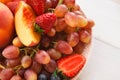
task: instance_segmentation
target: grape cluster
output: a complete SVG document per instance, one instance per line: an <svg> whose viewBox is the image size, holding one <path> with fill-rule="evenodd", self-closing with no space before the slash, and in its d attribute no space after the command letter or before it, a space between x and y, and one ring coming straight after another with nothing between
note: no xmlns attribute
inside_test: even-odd
<svg viewBox="0 0 120 80"><path fill-rule="evenodd" d="M27 47L22 44L18 37L15 37L10 45L5 48L1 50L0 59L0 80L62 80L60 76L55 77L53 74L54 72L57 68L57 60L59 60L61 58L70 54L78 53L82 53L82 52L88 43L89 44L91 40L91 31L94 24L94 21L90 19L87 18L81 9L80 6L75 3L75 0L63 0L62 4L60 4L59 0L46 0L45 10L47 11L50 7L50 10L52 7L54 13L57 17L57 19L52 29L46 34L44 34L42 35L40 43L36 46L32 47ZM59 1L59 5L58 3Z"/></svg>

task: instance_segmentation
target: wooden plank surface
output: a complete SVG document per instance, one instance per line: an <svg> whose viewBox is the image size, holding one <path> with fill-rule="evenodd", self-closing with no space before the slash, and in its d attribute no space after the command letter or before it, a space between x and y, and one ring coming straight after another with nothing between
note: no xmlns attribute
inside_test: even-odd
<svg viewBox="0 0 120 80"><path fill-rule="evenodd" d="M77 0L77 1L85 13L88 17L93 19L94 20L96 24L93 30L93 45L92 52L90 56L89 60L85 68L79 77L81 77L77 80L120 80L120 46L120 0Z"/></svg>
<svg viewBox="0 0 120 80"><path fill-rule="evenodd" d="M120 51L119 49L108 45L103 43L104 42L98 41L100 40L93 39L93 44L92 53L91 51L90 56L87 64L83 71L79 77L79 79L77 80L120 80Z"/></svg>
<svg viewBox="0 0 120 80"><path fill-rule="evenodd" d="M120 32L120 5L115 2L112 0L77 0L83 10L88 17L88 18L92 18L95 22L96 24L93 31L94 31L94 37L95 37L100 40L104 40L103 41L112 45L120 48L120 34L119 36Z"/></svg>

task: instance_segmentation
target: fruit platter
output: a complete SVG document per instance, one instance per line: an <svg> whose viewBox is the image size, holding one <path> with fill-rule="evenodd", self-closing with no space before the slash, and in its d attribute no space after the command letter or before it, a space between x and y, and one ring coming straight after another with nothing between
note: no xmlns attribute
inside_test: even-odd
<svg viewBox="0 0 120 80"><path fill-rule="evenodd" d="M86 16L81 7L77 4L75 0L0 0L0 80L75 80L77 79L86 63L87 59L87 55L89 54L89 48L91 47L92 37L92 28L94 25L94 21Z"/></svg>

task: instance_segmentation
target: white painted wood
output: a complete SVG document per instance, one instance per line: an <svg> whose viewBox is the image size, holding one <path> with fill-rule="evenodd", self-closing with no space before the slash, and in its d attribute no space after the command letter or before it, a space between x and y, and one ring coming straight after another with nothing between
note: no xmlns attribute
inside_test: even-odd
<svg viewBox="0 0 120 80"><path fill-rule="evenodd" d="M85 13L88 17L88 18L92 18L95 22L96 24L93 31L94 31L94 37L96 37L98 39L105 41L105 42L120 48L120 4L117 4L111 0L77 0L77 1Z"/></svg>
<svg viewBox="0 0 120 80"><path fill-rule="evenodd" d="M93 42L93 47L92 52L88 61L88 62L86 66L79 77L79 79L77 80L120 80L120 50L118 48L110 46L98 40L94 39Z"/></svg>
<svg viewBox="0 0 120 80"><path fill-rule="evenodd" d="M88 18L92 18L95 22L96 24L93 30L93 45L92 52L89 59L87 64L83 71L79 77L81 77L77 80L120 80L120 4L120 0L77 0L77 1L85 13L88 17Z"/></svg>

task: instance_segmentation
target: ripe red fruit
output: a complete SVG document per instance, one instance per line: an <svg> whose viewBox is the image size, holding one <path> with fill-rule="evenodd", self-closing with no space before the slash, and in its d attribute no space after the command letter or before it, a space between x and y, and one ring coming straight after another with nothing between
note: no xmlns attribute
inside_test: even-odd
<svg viewBox="0 0 120 80"><path fill-rule="evenodd" d="M45 0L26 0L27 3L33 8L37 15L40 15L44 13L45 9Z"/></svg>
<svg viewBox="0 0 120 80"><path fill-rule="evenodd" d="M78 22L78 20L76 14L72 12L67 12L65 15L65 20L66 24L70 26L71 27L76 27Z"/></svg>
<svg viewBox="0 0 120 80"><path fill-rule="evenodd" d="M74 54L74 55L67 56L63 58L61 58L61 59L57 61L58 65L58 67L66 76L70 77L74 77L83 67L86 61L86 58L83 56L78 54Z"/></svg>
<svg viewBox="0 0 120 80"><path fill-rule="evenodd" d="M24 74L25 80L37 80L37 73L30 69L27 69Z"/></svg>
<svg viewBox="0 0 120 80"><path fill-rule="evenodd" d="M63 3L69 8L73 8L75 4L75 1L77 0L63 0Z"/></svg>
<svg viewBox="0 0 120 80"><path fill-rule="evenodd" d="M62 53L65 54L72 54L73 50L71 46L65 41L64 41L61 40L57 42L56 46L56 50L57 50Z"/></svg>
<svg viewBox="0 0 120 80"><path fill-rule="evenodd" d="M9 80L22 80L21 76L19 75L16 75L12 76L13 77Z"/></svg>
<svg viewBox="0 0 120 80"><path fill-rule="evenodd" d="M42 28L45 32L46 33L48 33L50 31L54 24L56 20L56 15L53 13L46 13L44 14L39 16L35 19L35 23L39 25L41 29Z"/></svg>
<svg viewBox="0 0 120 80"><path fill-rule="evenodd" d="M45 11L49 11L47 10L52 7L52 3L51 0L46 0L45 5Z"/></svg>
<svg viewBox="0 0 120 80"><path fill-rule="evenodd" d="M7 69L3 69L0 74L0 80L10 80L10 79L14 74L14 70L11 68L5 68Z"/></svg>
<svg viewBox="0 0 120 80"><path fill-rule="evenodd" d="M59 5L55 8L54 13L55 13L57 17L64 17L65 15L68 11L68 9L66 5L62 4Z"/></svg>
<svg viewBox="0 0 120 80"><path fill-rule="evenodd" d="M26 55L27 56L23 56L21 62L21 66L22 64L23 68L27 68L30 67L30 66L32 62L32 61L31 57Z"/></svg>
<svg viewBox="0 0 120 80"><path fill-rule="evenodd" d="M55 8L57 5L59 1L60 0L51 0L52 4L52 8Z"/></svg>
<svg viewBox="0 0 120 80"><path fill-rule="evenodd" d="M18 57L20 53L19 48L15 46L11 45L10 45L5 48L4 49L2 52L2 54L5 58L9 59L13 59Z"/></svg>
<svg viewBox="0 0 120 80"><path fill-rule="evenodd" d="M35 55L35 61L36 61L41 64L48 64L50 61L50 57L48 53L46 51L42 50L38 50L36 54Z"/></svg>
<svg viewBox="0 0 120 80"><path fill-rule="evenodd" d="M19 4L19 1L12 1L14 2L9 2L6 4L10 10L11 10L14 15L16 10L16 9Z"/></svg>
<svg viewBox="0 0 120 80"><path fill-rule="evenodd" d="M79 33L80 41L82 41L84 43L89 43L91 39L91 37L90 33L86 30L81 30Z"/></svg>
<svg viewBox="0 0 120 80"><path fill-rule="evenodd" d="M83 28L88 29L89 29L93 27L95 24L95 22L91 19L86 19L88 20L88 24Z"/></svg>

